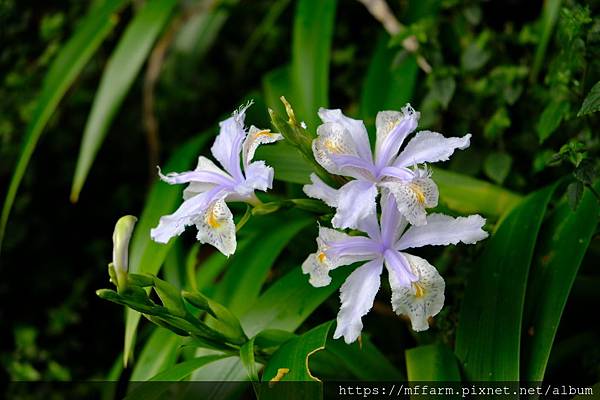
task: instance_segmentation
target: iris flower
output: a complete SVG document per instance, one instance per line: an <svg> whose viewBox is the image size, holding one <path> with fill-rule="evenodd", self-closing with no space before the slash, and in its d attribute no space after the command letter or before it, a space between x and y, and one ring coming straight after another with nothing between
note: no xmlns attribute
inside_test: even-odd
<svg viewBox="0 0 600 400"><path fill-rule="evenodd" d="M482 228L486 220L478 215L455 218L440 214L431 214L426 217L426 225L408 227L408 221L399 211L394 196L384 192L381 202L382 206L380 222L375 214L371 214L358 222L358 228L368 236L351 236L333 229L320 227L317 252L309 255L302 266L303 273L310 275L309 282L316 287L326 286L331 282L329 271L341 266L359 262L364 263L350 274L340 289L341 307L337 317L337 325L334 338L344 337L347 343L355 342L362 330L362 318L371 308L380 286L380 277L384 264L387 268L392 294L392 305L395 312L409 317L414 331L428 330L428 318L436 315L443 307L445 282L435 268L424 259L404 252L408 249L431 245L447 245L461 243L472 244L489 236Z"/></svg>
<svg viewBox="0 0 600 400"><path fill-rule="evenodd" d="M316 161L330 173L355 178L338 189L331 188L314 174L310 175L312 183L303 187L308 196L322 200L329 205L337 209L331 224L337 228L356 228L359 220L375 213L378 188L387 188L397 200L398 211L413 225L422 225L426 223L426 208L436 207L438 200L438 188L430 177L432 173L426 168L419 168L419 164L430 163L448 160L456 148L463 149L469 147L471 135L447 138L439 133L428 131L420 131L408 142L403 151L399 152L407 136L416 129L420 114L408 104L399 112L393 111L383 111L378 113L376 119L376 142L373 156L366 129L362 121L347 117L339 110L319 109L319 116L324 123L317 128L318 137L311 143Z"/></svg>
<svg viewBox="0 0 600 400"><path fill-rule="evenodd" d="M271 143L282 139L282 135L265 130L261 130L253 126L246 130L244 126L245 112L251 102L233 113L232 117L220 122L220 131L211 149L212 155L221 165L222 169L209 159L203 156L199 157L196 170L164 175L159 171L160 178L170 184L189 184L183 193L184 202L173 214L161 217L158 226L151 230L151 238L157 242L166 243L173 237L181 234L187 225L196 225L198 231L197 238L201 243L211 244L226 256L233 254L236 248L235 226L232 214L225 202L238 201L255 205L260 202L253 191L258 190L265 191L272 187L274 170L263 161L252 161L256 150L260 144Z"/></svg>

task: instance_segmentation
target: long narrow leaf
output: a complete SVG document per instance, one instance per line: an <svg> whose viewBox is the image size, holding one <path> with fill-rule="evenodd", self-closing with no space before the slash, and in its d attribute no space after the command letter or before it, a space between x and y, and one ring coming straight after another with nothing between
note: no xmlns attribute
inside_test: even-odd
<svg viewBox="0 0 600 400"><path fill-rule="evenodd" d="M492 237L488 239L484 253L469 277L460 315L456 341L456 353L461 362L467 379L475 381L519 381L519 361L521 334L521 326L527 278L530 265L539 230L548 204L557 185L551 185L528 196L508 214Z"/></svg>
<svg viewBox="0 0 600 400"><path fill-rule="evenodd" d="M166 329L160 327L156 327L142 349L139 359L136 363L130 378L131 381L145 381L160 373L175 364L177 356L177 349L181 343L181 337Z"/></svg>
<svg viewBox="0 0 600 400"><path fill-rule="evenodd" d="M131 21L112 55L105 70L88 119L85 128L76 168L71 193L71 200L76 202L94 159L105 137L109 127L115 115L139 72L151 49L153 44L170 16L178 0L150 0Z"/></svg>
<svg viewBox="0 0 600 400"><path fill-rule="evenodd" d="M406 351L406 360L407 372L409 381L428 381L445 382L460 381L460 373L457 360L453 352L447 346L440 344L435 344L416 347Z"/></svg>
<svg viewBox="0 0 600 400"><path fill-rule="evenodd" d="M336 7L336 0L299 0L294 16L293 40L292 45L292 82L293 90L297 103L297 115L305 121L309 128L314 130L318 124L317 112L318 107L328 107L329 79L329 67L333 29Z"/></svg>
<svg viewBox="0 0 600 400"><path fill-rule="evenodd" d="M108 0L99 8L93 9L81 24L75 33L63 47L51 65L38 98L35 110L26 130L17 164L10 182L0 217L0 248L3 239L8 219L17 191L30 159L44 128L64 95L88 61L118 21L116 14L128 0Z"/></svg>
<svg viewBox="0 0 600 400"><path fill-rule="evenodd" d="M170 244L160 244L152 241L150 237L150 230L157 225L160 217L174 211L181 199L182 185L171 186L163 182L156 182L153 187L145 203L145 207L137 224L130 246L130 271L136 273L146 272L144 273L157 274L170 248ZM191 140L181 147L172 157L164 169L167 172L184 170L192 166L201 149L211 136L207 133L203 133ZM126 314L126 321L124 351L124 361L126 365L134 343L136 329L140 318L140 314L128 308Z"/></svg>
<svg viewBox="0 0 600 400"><path fill-rule="evenodd" d="M567 298L598 222L599 203L588 189L576 211L572 211L566 201L555 211L543 230L544 234L530 275L526 301L527 306L524 318L524 327L528 334L524 336L522 361L524 365L522 379L528 381L542 381L554 339Z"/></svg>

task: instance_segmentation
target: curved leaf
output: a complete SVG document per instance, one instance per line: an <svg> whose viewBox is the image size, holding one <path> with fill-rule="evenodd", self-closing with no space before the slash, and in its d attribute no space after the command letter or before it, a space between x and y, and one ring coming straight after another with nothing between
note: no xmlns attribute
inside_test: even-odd
<svg viewBox="0 0 600 400"><path fill-rule="evenodd" d="M554 212L544 228L540 248L531 271L526 299L526 310L524 318L524 327L528 334L524 336L522 361L524 365L522 379L528 381L542 381L563 310L578 270L598 223L599 203L587 189L577 211L573 212L567 202L563 202ZM600 185L595 185L598 190Z"/></svg>
<svg viewBox="0 0 600 400"><path fill-rule="evenodd" d="M118 21L115 15L128 0L108 0L98 8L92 9L75 33L63 47L56 58L52 63L44 81L43 86L38 98L35 110L26 130L18 160L12 176L2 209L2 214L0 218L0 248L2 243L7 222L17 191L30 159L44 128L66 92L91 57Z"/></svg>
<svg viewBox="0 0 600 400"><path fill-rule="evenodd" d="M106 135L108 129L117 111L148 55L155 40L169 18L177 0L149 0L133 19L128 26L111 57L104 73L89 116L87 121L77 162L71 194L71 201L76 202L94 159Z"/></svg>
<svg viewBox="0 0 600 400"><path fill-rule="evenodd" d="M467 379L475 381L518 381L521 328L527 278L538 234L547 206L556 187L555 184L530 194L509 213L486 244L484 252L468 280L458 325L455 351L462 364Z"/></svg>
<svg viewBox="0 0 600 400"><path fill-rule="evenodd" d="M455 355L449 348L441 344L433 344L413 348L406 350L406 363L408 378L412 382L425 381L446 382L456 382L460 381L460 373Z"/></svg>
<svg viewBox="0 0 600 400"><path fill-rule="evenodd" d="M145 381L162 372L171 366L175 364L177 357L177 350L181 343L181 337L170 331L160 327L156 327L145 344L136 363L129 381Z"/></svg>

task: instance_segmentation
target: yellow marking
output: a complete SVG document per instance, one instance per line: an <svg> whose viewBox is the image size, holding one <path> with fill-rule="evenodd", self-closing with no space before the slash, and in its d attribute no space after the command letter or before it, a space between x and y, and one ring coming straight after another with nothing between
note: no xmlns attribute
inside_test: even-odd
<svg viewBox="0 0 600 400"><path fill-rule="evenodd" d="M276 383L278 382L290 371L289 368L280 368L277 370L277 374L269 381L269 387L271 387Z"/></svg>
<svg viewBox="0 0 600 400"><path fill-rule="evenodd" d="M324 145L330 152L335 153L340 153L341 151L339 147L330 139L327 139L324 141Z"/></svg>
<svg viewBox="0 0 600 400"><path fill-rule="evenodd" d="M215 229L219 227L220 227L221 224L215 215L214 209L211 209L208 214L206 218L206 222L211 228Z"/></svg>
<svg viewBox="0 0 600 400"><path fill-rule="evenodd" d="M423 204L424 204L426 199L425 195L423 191L419 186L415 184L411 184L411 188L415 194L417 198L418 203Z"/></svg>
<svg viewBox="0 0 600 400"><path fill-rule="evenodd" d="M319 262L322 263L324 263L327 258L324 252L320 252L317 257Z"/></svg>
<svg viewBox="0 0 600 400"><path fill-rule="evenodd" d="M307 354L305 362L306 369L309 376L311 378L316 381L321 382L321 380L314 376L312 374L309 368L309 357L315 353L319 351L326 349L324 348L326 347L322 346L315 349L309 353Z"/></svg>
<svg viewBox="0 0 600 400"><path fill-rule="evenodd" d="M415 297L420 298L424 296L425 296L425 290L421 284L417 282L416 281L413 285L415 289Z"/></svg>
<svg viewBox="0 0 600 400"><path fill-rule="evenodd" d="M270 129L265 129L255 132L254 136L257 138L261 136L273 137L271 136L273 135L270 131Z"/></svg>

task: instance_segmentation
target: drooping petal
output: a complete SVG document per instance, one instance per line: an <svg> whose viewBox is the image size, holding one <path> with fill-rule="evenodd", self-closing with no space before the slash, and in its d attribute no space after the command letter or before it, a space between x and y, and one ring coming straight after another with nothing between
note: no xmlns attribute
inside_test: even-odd
<svg viewBox="0 0 600 400"><path fill-rule="evenodd" d="M388 190L395 198L398 210L412 225L422 225L426 223L426 208L436 207L438 203L439 192L435 183L432 179L425 177L424 177L405 182L401 181L389 181L379 184Z"/></svg>
<svg viewBox="0 0 600 400"><path fill-rule="evenodd" d="M372 154L369 142L368 134L363 121L350 118L343 114L340 109L328 109L320 108L318 114L321 119L325 124L330 122L339 124L345 128L350 134L353 140L356 145L356 149L359 157L372 164Z"/></svg>
<svg viewBox="0 0 600 400"><path fill-rule="evenodd" d="M213 155L233 178L239 181L243 179L241 169L241 164L240 155L242 148L242 144L246 136L244 128L245 111L252 103L248 103L235 111L231 117L219 123L220 128L220 132L211 148L211 151Z"/></svg>
<svg viewBox="0 0 600 400"><path fill-rule="evenodd" d="M420 131L410 141L394 162L394 166L401 167L406 167L424 163L431 163L441 161L447 161L456 149L464 149L470 146L471 133L461 137L452 137L446 138L440 133L428 131Z"/></svg>
<svg viewBox="0 0 600 400"><path fill-rule="evenodd" d="M161 217L157 227L151 230L151 238L155 241L161 243L167 243L172 237L180 235L184 231L186 226L194 224L199 215L205 211L208 206L218 198L226 195L227 190L220 186L216 186L205 192L196 195L184 201L178 209L172 214Z"/></svg>
<svg viewBox="0 0 600 400"><path fill-rule="evenodd" d="M337 317L337 325L333 337L337 339L343 336L346 343L351 343L355 341L361 333L363 325L362 322L362 317L367 314L372 307L375 298L380 286L380 277L382 270L382 260L378 258L367 263L353 271L342 286L340 290L341 307Z"/></svg>
<svg viewBox="0 0 600 400"><path fill-rule="evenodd" d="M332 225L337 228L343 229L348 228L357 228L360 220L376 213L376 204L377 188L375 184L369 181L358 180L354 180L347 183L338 190L338 202L337 211L332 221Z"/></svg>
<svg viewBox="0 0 600 400"><path fill-rule="evenodd" d="M261 130L254 126L251 126L247 135L243 143L243 154L242 154L244 166L247 168L249 164L253 159L255 152L259 145L264 144L272 143L284 138L280 133L273 133L268 129Z"/></svg>
<svg viewBox="0 0 600 400"><path fill-rule="evenodd" d="M488 237L488 233L482 229L485 224L485 219L478 215L473 215L466 217L459 217L455 218L441 214L432 214L427 216L427 224L420 226L412 226L404 233L398 241L395 246L398 250L420 247L428 245L446 245L462 243L471 244Z"/></svg>
<svg viewBox="0 0 600 400"><path fill-rule="evenodd" d="M338 203L338 190L331 187L322 181L316 174L312 173L310 177L312 184L308 184L303 186L303 190L306 195L312 198L319 199L323 201L331 207L337 207Z"/></svg>
<svg viewBox="0 0 600 400"><path fill-rule="evenodd" d="M343 125L333 122L329 122L321 125L317 128L318 137L312 141L312 148L316 161L321 165L329 172L333 174L353 177L357 179L368 179L373 175L371 171L360 166L354 162L348 163L352 160L361 159L359 152L359 146L355 143L351 134L345 129ZM366 159L366 165L372 165Z"/></svg>
<svg viewBox="0 0 600 400"><path fill-rule="evenodd" d="M302 270L304 274L309 274L309 283L315 287L321 287L329 285L331 278L329 275L329 271L333 269L327 258L325 257L324 253L311 253L302 264Z"/></svg>
<svg viewBox="0 0 600 400"><path fill-rule="evenodd" d="M436 269L425 260L421 258L403 252L414 274L418 276L418 280L407 286L400 283L392 273L389 277L392 293L392 306L394 311L400 315L405 315L409 317L411 321L411 326L414 331L423 331L429 328L428 319L438 314L442 308L444 303L444 298L445 282Z"/></svg>
<svg viewBox="0 0 600 400"><path fill-rule="evenodd" d="M412 282L418 280L418 276L413 272L407 259L406 258L404 253L401 253L395 250L388 249L384 253L385 264L390 275L394 275L397 282L401 285L410 286Z"/></svg>
<svg viewBox="0 0 600 400"><path fill-rule="evenodd" d="M416 129L420 115L408 103L400 112L392 111L383 111L378 113L376 117L376 145L375 156L377 168L380 169L388 165L398 152L407 135Z"/></svg>
<svg viewBox="0 0 600 400"><path fill-rule="evenodd" d="M198 230L197 239L202 243L207 243L215 247L226 256L233 254L236 249L236 243L235 226L231 212L223 199L218 199L207 207L201 215L195 219L195 223Z"/></svg>

